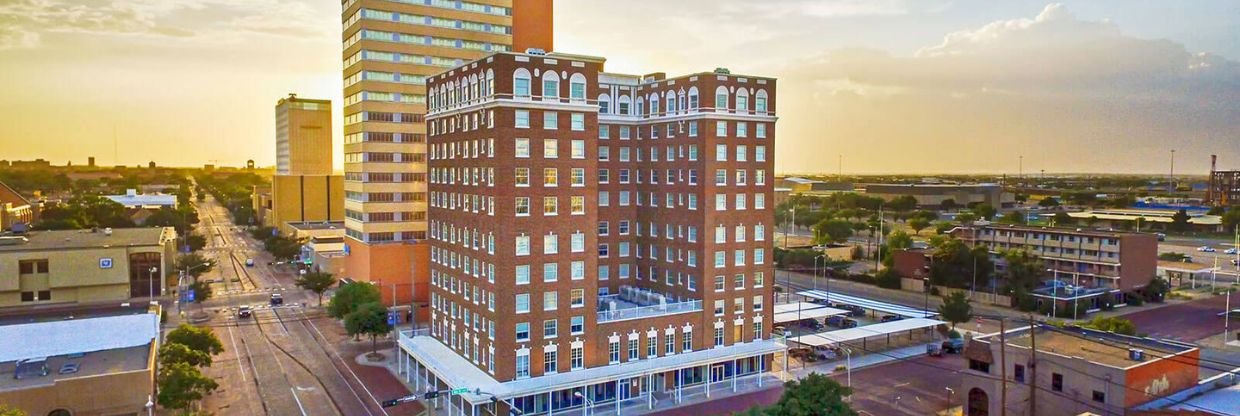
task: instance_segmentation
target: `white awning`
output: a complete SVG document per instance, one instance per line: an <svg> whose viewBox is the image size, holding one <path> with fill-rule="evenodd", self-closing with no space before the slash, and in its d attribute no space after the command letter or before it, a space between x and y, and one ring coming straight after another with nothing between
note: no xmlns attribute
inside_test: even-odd
<svg viewBox="0 0 1240 416"><path fill-rule="evenodd" d="M795 302L793 303L776 305L775 310L774 321L776 324L796 321L804 319L819 318L847 314L848 310L827 307L824 305L807 302Z"/></svg>
<svg viewBox="0 0 1240 416"><path fill-rule="evenodd" d="M901 332L926 328L942 325L947 323L939 320L920 318L910 318L901 320L853 328L831 331L824 333L790 337L789 341L809 346L824 346L859 340L866 338L896 334Z"/></svg>
<svg viewBox="0 0 1240 416"><path fill-rule="evenodd" d="M927 318L939 315L935 310L924 311L920 308L915 308L859 297L841 294L836 292L829 292L818 290L807 290L796 293L799 295L813 298L826 300L832 303L851 305L880 312L897 315L908 318Z"/></svg>
<svg viewBox="0 0 1240 416"><path fill-rule="evenodd" d="M144 345L152 343L159 333L159 318L156 314L145 313L138 314L20 324L0 326L0 362L4 362L34 358L86 353Z"/></svg>

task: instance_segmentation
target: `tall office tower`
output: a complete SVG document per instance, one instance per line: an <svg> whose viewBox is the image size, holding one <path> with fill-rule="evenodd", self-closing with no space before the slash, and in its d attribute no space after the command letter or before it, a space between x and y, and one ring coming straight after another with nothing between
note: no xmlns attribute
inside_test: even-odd
<svg viewBox="0 0 1240 416"><path fill-rule="evenodd" d="M477 389L486 393L452 396L454 407L493 407L489 394L529 414L570 409L587 403L620 409L622 399L646 405L649 392L677 391L684 386L759 378L770 369L771 354L784 348L781 339L771 337L773 313L773 182L767 182L773 167L776 80L731 74L725 69L668 79L661 73L639 76L604 73L604 59L579 55L501 52L429 78L429 183L432 313L429 334L403 334L400 342L405 370L441 387Z"/></svg>
<svg viewBox="0 0 1240 416"><path fill-rule="evenodd" d="M269 206L264 205L257 208L262 225L275 227L285 234L291 234L293 230L289 223L340 221L344 218L344 181L342 175L333 175L331 101L300 98L291 93L287 98L280 99L275 107L276 130L277 169L272 181Z"/></svg>
<svg viewBox="0 0 1240 416"><path fill-rule="evenodd" d="M293 93L286 98L280 99L276 106L276 143L277 175L331 175L333 170L332 141L332 121L331 100L323 100L299 98Z"/></svg>
<svg viewBox="0 0 1240 416"><path fill-rule="evenodd" d="M343 277L384 285L385 304L407 303L415 289L410 286L414 280L421 284L419 299L424 301L428 250L422 242L426 237L426 129L423 119L426 108L425 77L494 52L552 47L552 0L344 0L343 11L345 206L348 256Z"/></svg>

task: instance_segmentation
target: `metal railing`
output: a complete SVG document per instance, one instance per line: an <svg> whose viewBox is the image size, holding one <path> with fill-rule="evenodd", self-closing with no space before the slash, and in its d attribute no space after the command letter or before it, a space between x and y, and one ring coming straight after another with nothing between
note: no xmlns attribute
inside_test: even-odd
<svg viewBox="0 0 1240 416"><path fill-rule="evenodd" d="M597 315L597 319L599 323L643 318L666 315L695 312L699 312L703 310L703 304L701 300L692 300L659 305L641 306L612 310L607 309L599 310Z"/></svg>

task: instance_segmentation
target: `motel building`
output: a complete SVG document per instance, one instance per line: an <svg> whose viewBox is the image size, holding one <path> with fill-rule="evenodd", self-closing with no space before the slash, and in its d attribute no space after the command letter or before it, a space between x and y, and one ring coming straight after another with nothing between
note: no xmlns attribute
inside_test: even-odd
<svg viewBox="0 0 1240 416"><path fill-rule="evenodd" d="M773 163L776 79L736 75L725 69L670 78L661 73L638 76L604 72L604 58L530 50L524 53L500 52L427 79L428 236L430 247L430 323L399 335L399 372L416 392L443 392L427 403L453 414L480 415L585 413L636 414L716 398L782 381L771 370L786 348L782 336L773 335Z"/></svg>

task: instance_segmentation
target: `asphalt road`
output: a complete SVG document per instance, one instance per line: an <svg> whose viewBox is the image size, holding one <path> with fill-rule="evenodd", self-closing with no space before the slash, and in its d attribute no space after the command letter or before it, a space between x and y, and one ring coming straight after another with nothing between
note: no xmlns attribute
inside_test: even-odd
<svg viewBox="0 0 1240 416"><path fill-rule="evenodd" d="M244 415L389 415L344 360L352 360L353 355L341 355L335 338L329 339L325 332L334 335L341 330L335 321L325 317L313 293L294 287L294 272L267 265L272 260L245 231L232 225L226 210L210 197L198 205L201 220L200 232L210 236L205 254L216 261L216 269L202 277L213 281L214 298L201 305L190 305L191 311L200 309L212 317L205 325L213 327L225 345L225 351L206 372L220 383L220 389L205 400L203 409L217 414ZM254 308L253 317L239 318L235 310L243 304ZM269 303L271 293L281 293L284 299L284 305L274 306ZM245 267L245 259L255 259L255 267ZM388 382L399 385L390 375Z"/></svg>

